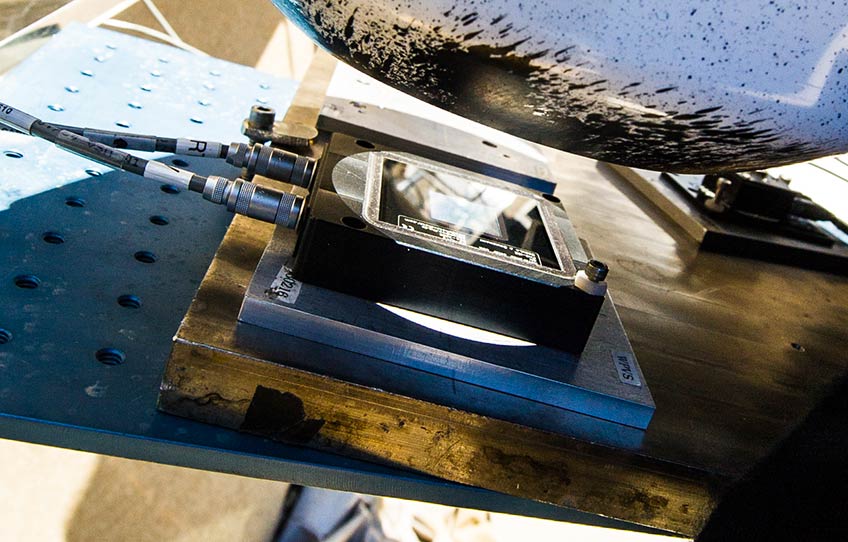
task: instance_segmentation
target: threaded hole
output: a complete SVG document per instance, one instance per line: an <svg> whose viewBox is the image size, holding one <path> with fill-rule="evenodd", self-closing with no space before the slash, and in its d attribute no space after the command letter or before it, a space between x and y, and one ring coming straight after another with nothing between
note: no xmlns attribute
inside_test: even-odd
<svg viewBox="0 0 848 542"><path fill-rule="evenodd" d="M149 216L149 221L155 225L164 226L169 224L169 220L167 217L160 215L155 215L150 217Z"/></svg>
<svg viewBox="0 0 848 542"><path fill-rule="evenodd" d="M139 251L134 254L135 259L140 262L148 264L151 264L157 261L157 256L153 253L149 251Z"/></svg>
<svg viewBox="0 0 848 542"><path fill-rule="evenodd" d="M125 354L120 350L113 348L103 348L98 350L95 354L97 361L110 366L115 366L124 363L125 359Z"/></svg>
<svg viewBox="0 0 848 542"><path fill-rule="evenodd" d="M50 244L61 244L65 242L64 236L57 232L47 231L42 236L43 241Z"/></svg>
<svg viewBox="0 0 848 542"><path fill-rule="evenodd" d="M126 294L118 297L117 301L119 305L126 308L135 309L139 309L142 305L140 298L134 295L130 294Z"/></svg>
<svg viewBox="0 0 848 542"><path fill-rule="evenodd" d="M35 289L39 287L41 283L41 281L37 276L29 274L19 275L14 278L14 282L17 287L24 289Z"/></svg>
<svg viewBox="0 0 848 542"><path fill-rule="evenodd" d="M99 171L94 169L86 169L84 172L90 176L95 177L101 176L103 174Z"/></svg>
<svg viewBox="0 0 848 542"><path fill-rule="evenodd" d="M12 339L12 334L8 330L1 328L0 329L0 345L3 345L9 343Z"/></svg>
<svg viewBox="0 0 848 542"><path fill-rule="evenodd" d="M179 194L180 192L180 188L174 185L170 184L164 184L160 186L160 190L168 194Z"/></svg>
<svg viewBox="0 0 848 542"><path fill-rule="evenodd" d="M351 216L346 216L342 218L342 223L347 226L356 229L363 229L367 226L363 221L358 218Z"/></svg>
<svg viewBox="0 0 848 542"><path fill-rule="evenodd" d="M84 199L79 197L73 196L65 199L65 204L70 207L80 208L84 207L86 203Z"/></svg>
<svg viewBox="0 0 848 542"><path fill-rule="evenodd" d="M19 159L23 157L23 155L21 152L12 150L7 150L5 151L4 152L4 156L10 158Z"/></svg>

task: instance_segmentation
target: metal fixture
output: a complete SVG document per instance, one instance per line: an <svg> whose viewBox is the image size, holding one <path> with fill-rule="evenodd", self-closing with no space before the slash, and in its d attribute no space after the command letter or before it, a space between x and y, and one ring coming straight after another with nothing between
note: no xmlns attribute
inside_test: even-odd
<svg viewBox="0 0 848 542"><path fill-rule="evenodd" d="M296 227L303 207L303 197L260 186L241 180L233 180L216 176L209 176L206 180L202 190L203 198L214 203L226 205L227 209L232 212L260 220L284 226L292 229Z"/></svg>
<svg viewBox="0 0 848 542"><path fill-rule="evenodd" d="M316 162L311 158L260 144L247 144L235 142L228 145L215 141L186 138L174 138L132 133L50 124L58 131L66 131L97 143L118 149L151 152L166 152L180 155L202 157L223 158L236 167L245 167L247 171L247 178L251 179L255 174L307 188L311 181Z"/></svg>
<svg viewBox="0 0 848 542"><path fill-rule="evenodd" d="M587 276L590 281L598 283L604 281L609 271L608 265L600 261L592 259L587 264L585 270Z"/></svg>
<svg viewBox="0 0 848 542"><path fill-rule="evenodd" d="M234 166L246 168L248 180L257 174L280 181L303 187L308 187L313 177L315 166L315 160L307 157L265 145L257 144L232 143L227 152L226 160Z"/></svg>
<svg viewBox="0 0 848 542"><path fill-rule="evenodd" d="M848 225L828 210L792 188L788 179L773 176L760 171L703 175L686 175L610 166L672 221L679 226L704 250L823 270L844 275L848 270ZM794 167L792 175L800 180L809 175L813 178L829 171L822 163L839 167L836 157ZM833 182L844 183L835 176Z"/></svg>
<svg viewBox="0 0 848 542"><path fill-rule="evenodd" d="M262 187L240 180L233 180L215 176L207 178L177 167L141 158L100 142L92 140L85 136L85 129L52 125L13 107L0 102L0 123L17 131L44 139L70 152L149 179L184 187L196 192L202 192L206 200L225 205L229 211L292 228L297 225L303 205L303 199L292 194L269 188ZM286 178L308 183L314 168L314 161L283 151L273 152L257 145L250 148L242 144L234 144L229 147L251 164L253 170L277 172ZM139 146L146 150L157 150L157 145L167 139L153 136L130 135L123 139L115 138L113 133L99 131L98 137L121 142L124 147ZM196 141L206 148L210 145L223 149L219 143ZM168 140L168 146L173 143L179 148L179 142L188 140Z"/></svg>
<svg viewBox="0 0 848 542"><path fill-rule="evenodd" d="M608 265L598 260L592 260L588 261L584 269L577 272L574 283L576 287L593 296L603 296L606 294L607 286L605 279L609 271Z"/></svg>
<svg viewBox="0 0 848 542"><path fill-rule="evenodd" d="M272 129L275 121L276 114L274 109L266 106L258 105L252 105L248 119L248 127L259 130L267 130Z"/></svg>

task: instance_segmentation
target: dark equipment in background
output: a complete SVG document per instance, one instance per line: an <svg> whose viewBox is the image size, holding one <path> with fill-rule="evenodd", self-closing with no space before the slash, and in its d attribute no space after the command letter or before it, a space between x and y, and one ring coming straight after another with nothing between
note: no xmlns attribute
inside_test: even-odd
<svg viewBox="0 0 848 542"><path fill-rule="evenodd" d="M698 243L702 249L843 274L848 273L848 226L829 211L803 194L792 189L789 181L760 171L701 175L663 173L611 165L613 169Z"/></svg>

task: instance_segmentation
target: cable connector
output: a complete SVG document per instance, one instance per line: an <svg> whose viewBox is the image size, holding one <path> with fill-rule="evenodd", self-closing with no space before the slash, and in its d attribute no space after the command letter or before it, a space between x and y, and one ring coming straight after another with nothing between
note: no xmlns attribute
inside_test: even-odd
<svg viewBox="0 0 848 542"><path fill-rule="evenodd" d="M87 137L86 132L94 138L127 148L133 147L141 150L174 151L203 156L209 155L221 158L226 154L227 161L240 167L246 165L255 172L303 186L309 185L314 169L314 160L291 153L258 145L251 147L236 143L227 148L218 143L195 140L161 138L135 134L123 134L50 124L0 102L0 124L14 130L44 139L68 151L103 164L161 182L180 184L192 191L202 193L204 198L215 203L225 205L229 211L295 229L304 206L304 199L296 195L260 186L241 180L232 180L216 176L204 177L173 166L141 158Z"/></svg>
<svg viewBox="0 0 848 542"><path fill-rule="evenodd" d="M229 211L256 219L284 226L292 229L296 228L303 206L304 200L300 196L260 186L240 179L233 180L217 176L209 176L206 180L203 190L203 198L217 204L225 205Z"/></svg>
<svg viewBox="0 0 848 542"><path fill-rule="evenodd" d="M242 143L231 143L227 152L226 161L234 166L247 168L248 179L257 174L280 181L306 188L310 185L314 174L315 160L308 157L259 144L249 145Z"/></svg>

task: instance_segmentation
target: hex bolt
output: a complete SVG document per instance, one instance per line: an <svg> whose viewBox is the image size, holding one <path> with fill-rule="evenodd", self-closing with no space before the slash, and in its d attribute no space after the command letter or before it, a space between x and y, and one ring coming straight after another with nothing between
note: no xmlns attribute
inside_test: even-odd
<svg viewBox="0 0 848 542"><path fill-rule="evenodd" d="M585 268L585 272L590 281L597 283L604 281L608 274L609 270L608 266L603 262L593 259L588 262Z"/></svg>
<svg viewBox="0 0 848 542"><path fill-rule="evenodd" d="M252 129L261 130L272 130L275 122L275 109L261 105L253 105L251 108L248 120L248 124Z"/></svg>

